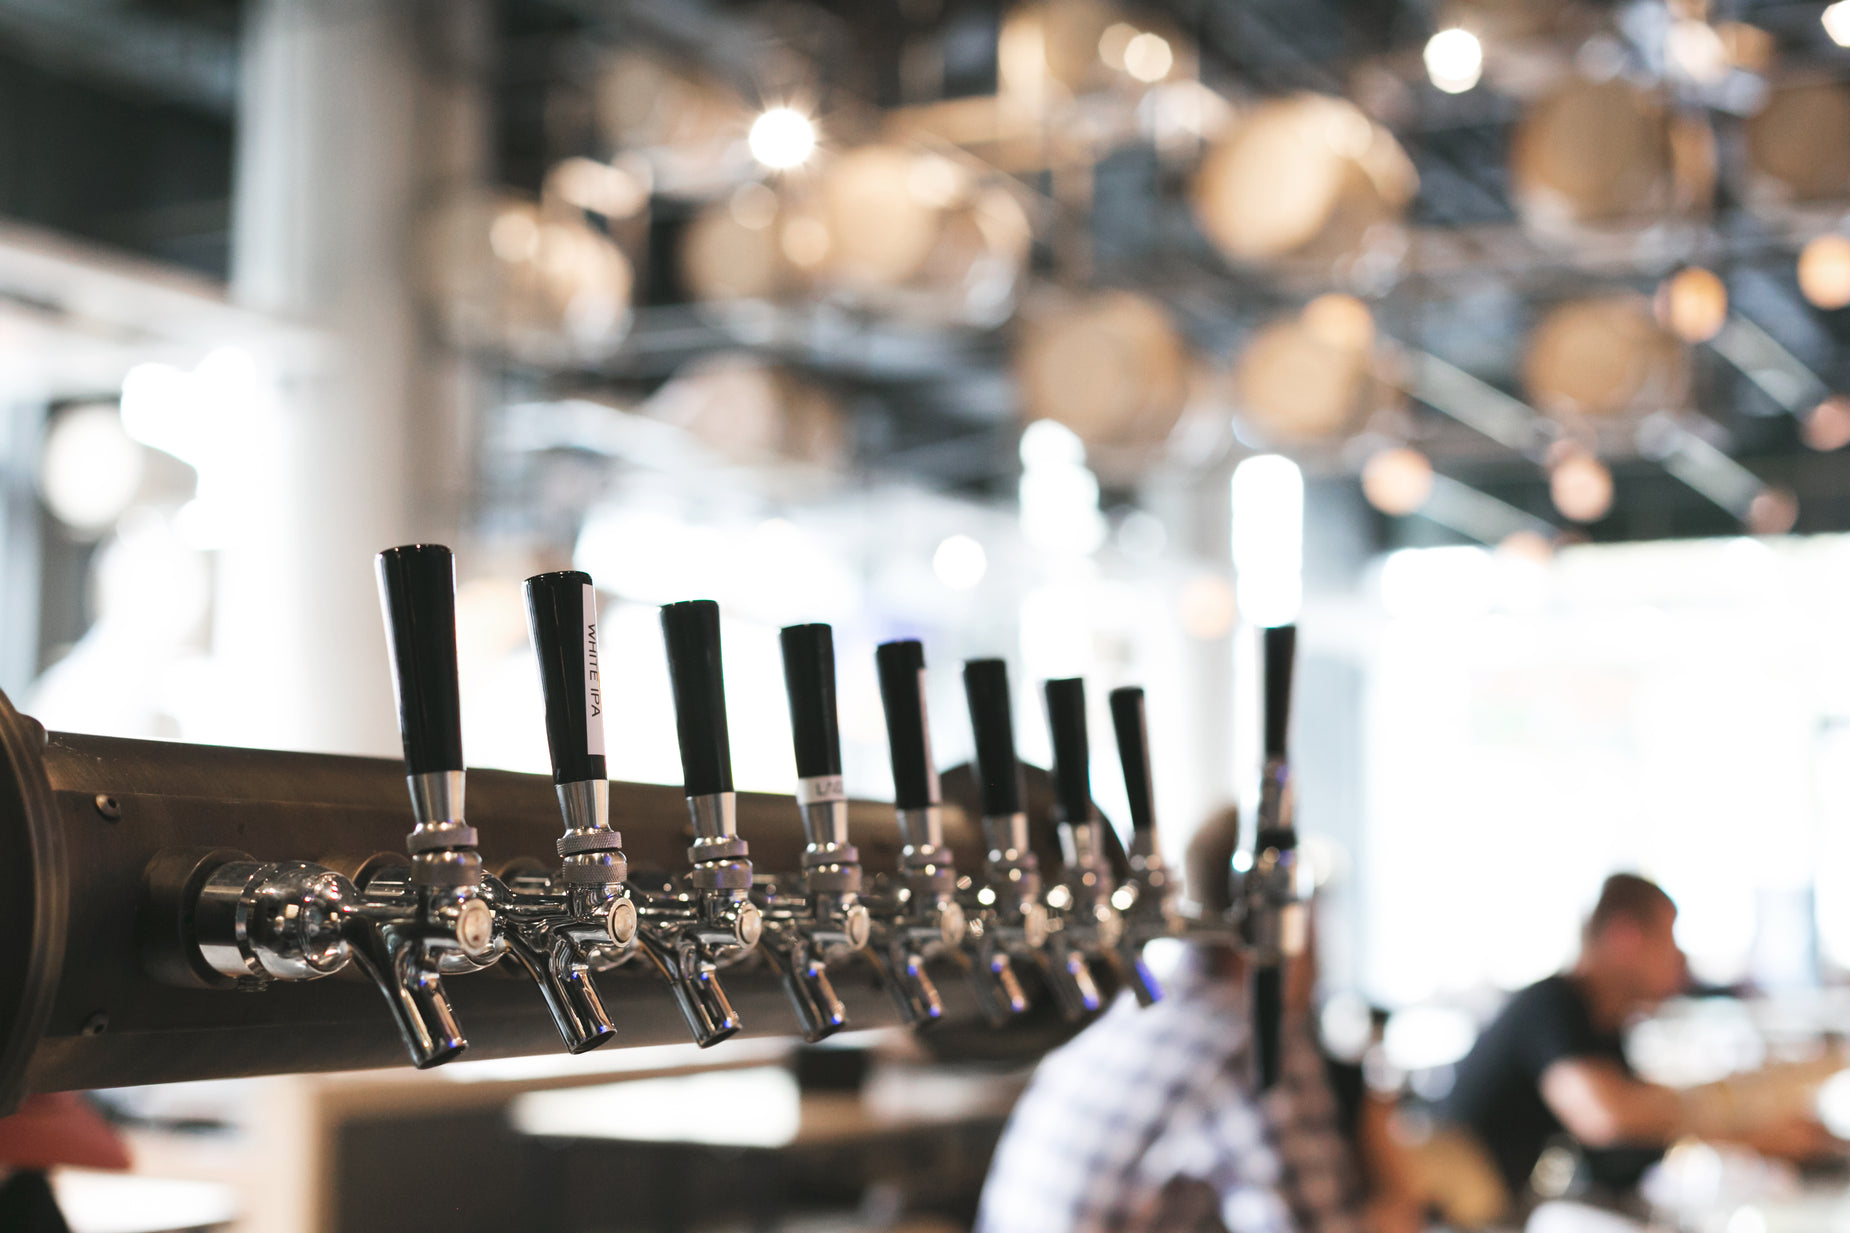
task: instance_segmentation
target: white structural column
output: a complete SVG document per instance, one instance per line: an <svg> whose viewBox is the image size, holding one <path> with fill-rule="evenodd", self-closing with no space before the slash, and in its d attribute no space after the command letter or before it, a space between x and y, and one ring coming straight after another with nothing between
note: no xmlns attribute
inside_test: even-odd
<svg viewBox="0 0 1850 1233"><path fill-rule="evenodd" d="M228 670L240 711L239 742L301 749L391 754L397 745L372 561L378 549L423 538L451 543L457 528L459 388L420 333L416 295L416 219L436 184L479 162L479 141L454 88L427 80L428 50L477 19L478 4L423 6L396 0L259 0L247 10L234 219L233 292L242 304L312 330L319 340L308 357L261 363L274 394L259 465L274 470L252 499L251 522L240 542L223 552L213 651Z"/></svg>

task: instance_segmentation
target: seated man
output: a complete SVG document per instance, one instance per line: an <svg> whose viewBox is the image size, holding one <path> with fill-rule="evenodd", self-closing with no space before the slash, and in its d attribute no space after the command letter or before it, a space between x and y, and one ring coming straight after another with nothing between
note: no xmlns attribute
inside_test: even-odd
<svg viewBox="0 0 1850 1233"><path fill-rule="evenodd" d="M1772 1153L1803 1157L1821 1152L1829 1138L1813 1120L1785 1115L1761 1120L1732 1105L1724 1084L1681 1091L1640 1080L1626 1059L1620 1036L1627 1023L1685 988L1686 961L1674 938L1675 904L1656 883L1629 873L1608 877L1583 933L1582 953L1569 973L1552 976L1514 995L1458 1067L1455 1084L1441 1111L1445 1122L1464 1131L1486 1152L1512 1203L1520 1207L1534 1199L1530 1178L1549 1141L1565 1134L1580 1147L1589 1181L1606 1192L1629 1190L1669 1143L1684 1135L1739 1141Z"/></svg>
<svg viewBox="0 0 1850 1233"><path fill-rule="evenodd" d="M1105 1231L1276 1233L1345 1233L1360 1227L1360 1187L1316 1049L1300 1016L1286 1027L1284 1075L1263 1098L1253 1091L1245 965L1234 948L1223 943L1196 941L1160 1003L1145 1009L1123 995L1097 1022L1044 1060L1009 1121L983 1192L977 1226L981 1233L1099 1233ZM1212 913L1229 904L1229 869L1238 831L1237 816L1228 810L1206 824L1190 846L1185 867L1190 893Z"/></svg>

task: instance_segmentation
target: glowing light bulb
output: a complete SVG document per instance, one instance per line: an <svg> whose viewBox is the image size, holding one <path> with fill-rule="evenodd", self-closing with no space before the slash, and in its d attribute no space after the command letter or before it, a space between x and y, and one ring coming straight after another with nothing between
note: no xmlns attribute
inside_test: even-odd
<svg viewBox="0 0 1850 1233"><path fill-rule="evenodd" d="M1821 21L1828 36L1839 46L1850 47L1850 0L1839 0L1823 10Z"/></svg>
<svg viewBox="0 0 1850 1233"><path fill-rule="evenodd" d="M1726 323L1728 307L1727 288L1718 276L1705 268L1691 266L1679 271L1660 285L1655 305L1658 321L1685 342L1698 343L1714 338Z"/></svg>
<svg viewBox="0 0 1850 1233"><path fill-rule="evenodd" d="M1551 499L1559 512L1570 520L1585 523L1601 520L1610 510L1613 498L1613 480L1610 470L1596 458L1584 451L1569 454L1554 466L1549 477Z"/></svg>
<svg viewBox="0 0 1850 1233"><path fill-rule="evenodd" d="M1802 419L1801 436L1807 446L1821 452L1830 452L1850 444L1850 400L1838 395L1834 395L1823 400Z"/></svg>
<svg viewBox="0 0 1850 1233"><path fill-rule="evenodd" d="M1474 87L1480 79L1483 65L1482 45L1475 35L1461 28L1451 28L1435 33L1426 44L1423 55L1425 67L1434 86L1447 93L1463 93Z"/></svg>
<svg viewBox="0 0 1850 1233"><path fill-rule="evenodd" d="M1798 283L1805 298L1817 307L1828 309L1842 308L1850 304L1850 239L1834 233L1816 237L1806 244L1799 257L1797 268Z"/></svg>
<svg viewBox="0 0 1850 1233"><path fill-rule="evenodd" d="M1707 84L1715 83L1726 76L1730 68L1727 49L1719 32L1704 21L1687 19L1674 22L1666 36L1666 56L1671 65L1692 81Z"/></svg>
<svg viewBox="0 0 1850 1233"><path fill-rule="evenodd" d="M1377 452L1366 461L1362 474L1363 492L1369 503L1382 512L1392 516L1407 516L1419 510L1430 497L1434 486L1434 473L1430 461L1418 450L1408 447L1394 447Z"/></svg>
<svg viewBox="0 0 1850 1233"><path fill-rule="evenodd" d="M1752 498L1745 521L1750 532L1756 535L1781 535L1791 532L1800 513L1796 495L1786 488L1766 487Z"/></svg>
<svg viewBox="0 0 1850 1233"><path fill-rule="evenodd" d="M779 170L787 170L801 165L809 159L816 147L816 130L810 118L790 107L776 107L763 112L753 123L748 138L748 146L753 157L765 166Z"/></svg>
<svg viewBox="0 0 1850 1233"><path fill-rule="evenodd" d="M1148 84L1160 81L1167 76L1174 63L1173 52L1167 40L1154 33L1145 32L1138 34L1129 41L1124 50L1123 59L1126 72L1138 81Z"/></svg>

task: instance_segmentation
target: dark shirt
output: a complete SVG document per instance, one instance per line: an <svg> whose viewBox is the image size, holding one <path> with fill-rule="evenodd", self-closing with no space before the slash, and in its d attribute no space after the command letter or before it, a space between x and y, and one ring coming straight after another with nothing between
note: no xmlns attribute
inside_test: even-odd
<svg viewBox="0 0 1850 1233"><path fill-rule="evenodd" d="M1540 1077L1553 1063L1566 1059L1609 1059L1629 1075L1634 1073L1625 1056L1620 1034L1595 1026L1583 991L1570 977L1557 974L1515 994L1458 1066L1454 1087L1440 1110L1447 1120L1473 1133L1492 1157L1513 1197L1524 1198L1536 1163L1549 1141L1567 1132L1540 1095ZM1658 1149L1621 1148L1596 1151L1581 1149L1585 1174L1599 1186L1622 1189L1635 1185L1643 1170L1662 1153Z"/></svg>

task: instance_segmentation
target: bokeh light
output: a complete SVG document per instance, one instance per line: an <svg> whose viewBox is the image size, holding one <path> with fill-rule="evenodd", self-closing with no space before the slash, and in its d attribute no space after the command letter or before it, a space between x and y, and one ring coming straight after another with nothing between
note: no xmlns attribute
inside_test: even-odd
<svg viewBox="0 0 1850 1233"><path fill-rule="evenodd" d="M791 107L775 107L765 111L754 121L749 134L748 143L751 154L759 163L776 170L788 170L808 162L816 147L816 129L809 117Z"/></svg>
<svg viewBox="0 0 1850 1233"><path fill-rule="evenodd" d="M1362 491L1370 504L1383 513L1393 516L1407 516L1419 510L1431 496L1434 485L1434 473L1431 463L1423 453L1410 447L1401 446L1378 451L1367 460L1362 471Z"/></svg>
<svg viewBox="0 0 1850 1233"><path fill-rule="evenodd" d="M1424 48L1423 59L1428 75L1434 86L1447 93L1459 94L1471 90L1480 80L1483 64L1482 44L1474 34L1461 28L1451 28L1434 33Z"/></svg>

